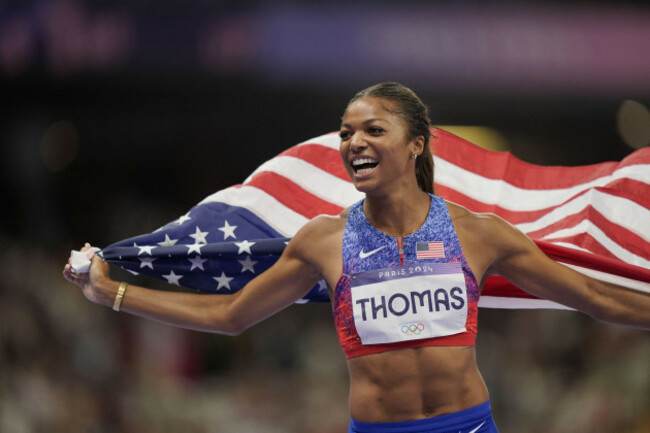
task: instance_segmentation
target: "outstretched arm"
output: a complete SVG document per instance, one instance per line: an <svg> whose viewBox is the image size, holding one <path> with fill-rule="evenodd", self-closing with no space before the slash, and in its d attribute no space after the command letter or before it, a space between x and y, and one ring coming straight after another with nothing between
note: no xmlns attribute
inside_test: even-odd
<svg viewBox="0 0 650 433"><path fill-rule="evenodd" d="M514 227L497 217L490 217L490 229L487 241L495 245L496 251L495 258L488 270L488 274L497 274L503 276L517 286L533 295L559 303L583 312L599 320L646 329L650 329L650 293L645 293L590 278L556 262L549 258L526 236Z"/></svg>
<svg viewBox="0 0 650 433"><path fill-rule="evenodd" d="M280 258L272 267L251 281L242 290L230 295L203 294L159 291L132 285L128 286L119 310L143 317L183 328L234 335L290 305L305 295L320 278L320 273L316 267L304 259L303 250L305 243L303 239L309 235L309 230L303 230L297 234L289 244ZM87 298L93 302L110 307L113 306L120 283L110 279L108 275L109 265L97 256L93 256L90 272L75 278L68 263L63 270L64 278L80 287Z"/></svg>

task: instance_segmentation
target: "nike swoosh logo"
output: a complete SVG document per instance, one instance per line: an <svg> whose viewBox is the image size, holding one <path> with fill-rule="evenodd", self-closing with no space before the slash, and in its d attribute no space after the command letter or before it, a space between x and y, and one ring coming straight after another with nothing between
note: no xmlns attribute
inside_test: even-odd
<svg viewBox="0 0 650 433"><path fill-rule="evenodd" d="M469 432L467 433L475 433L484 425L486 421L485 421L478 426Z"/></svg>
<svg viewBox="0 0 650 433"><path fill-rule="evenodd" d="M359 256L360 259L364 259L368 257L385 248L385 246L381 246L383 247L380 247L368 252L364 252L363 249L360 251Z"/></svg>

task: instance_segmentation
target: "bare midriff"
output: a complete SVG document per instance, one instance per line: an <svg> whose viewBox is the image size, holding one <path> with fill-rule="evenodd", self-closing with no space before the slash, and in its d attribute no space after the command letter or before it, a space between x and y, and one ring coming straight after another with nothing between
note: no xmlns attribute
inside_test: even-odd
<svg viewBox="0 0 650 433"><path fill-rule="evenodd" d="M354 419L364 422L392 422L421 419L450 413L480 405L488 400L488 391L477 367L474 347L438 346L405 349L357 357L348 360L351 381L350 392L350 413Z"/></svg>

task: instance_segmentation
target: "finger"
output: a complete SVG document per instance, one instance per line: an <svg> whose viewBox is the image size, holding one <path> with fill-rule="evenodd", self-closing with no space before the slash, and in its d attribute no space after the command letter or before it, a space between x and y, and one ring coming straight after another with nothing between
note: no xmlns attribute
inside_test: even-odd
<svg viewBox="0 0 650 433"><path fill-rule="evenodd" d="M79 287L83 287L88 281L88 274L78 274L74 273L70 272L72 273L68 273L68 281L69 281L79 286Z"/></svg>
<svg viewBox="0 0 650 433"><path fill-rule="evenodd" d="M79 279L81 275L73 271L72 267L69 263L65 265L64 266L63 273L66 278L69 277L73 279Z"/></svg>
<svg viewBox="0 0 650 433"><path fill-rule="evenodd" d="M68 281L72 283L75 283L75 278L72 276L70 271L68 270L64 270L63 273L64 278Z"/></svg>

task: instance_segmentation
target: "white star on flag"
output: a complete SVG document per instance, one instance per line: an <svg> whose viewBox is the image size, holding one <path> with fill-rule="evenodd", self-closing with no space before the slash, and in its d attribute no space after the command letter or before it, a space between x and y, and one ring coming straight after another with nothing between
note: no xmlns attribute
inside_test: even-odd
<svg viewBox="0 0 650 433"><path fill-rule="evenodd" d="M258 263L257 261L253 261L250 256L245 256L247 257L243 260L238 260L238 261L242 266L241 274L247 271L249 271L254 274L255 274L254 267L254 265Z"/></svg>
<svg viewBox="0 0 650 433"><path fill-rule="evenodd" d="M176 275L173 271L170 271L170 274L164 275L162 275L167 281L169 284L180 285L179 280L184 276L180 275Z"/></svg>
<svg viewBox="0 0 650 433"><path fill-rule="evenodd" d="M218 285L217 290L218 290L222 287L226 287L229 291L230 289L230 284L229 286L230 281L234 279L234 278L225 276L227 275L222 270L222 273L220 277L213 277L213 279L217 281Z"/></svg>
<svg viewBox="0 0 650 433"><path fill-rule="evenodd" d="M174 246L177 243L178 239L170 239L168 234L165 234L165 239L163 242L159 242L158 245L164 247Z"/></svg>
<svg viewBox="0 0 650 433"><path fill-rule="evenodd" d="M228 239L228 237L232 236L235 240L236 238L236 234L235 236L234 232L237 227L236 225L230 226L227 220L225 220L224 226L223 226L217 229L221 231L224 233L224 240Z"/></svg>
<svg viewBox="0 0 650 433"><path fill-rule="evenodd" d="M201 253L200 249L205 245L203 244L196 243L194 244L188 244L184 246L188 247L188 251L187 253L188 255L193 252L195 252L200 255Z"/></svg>
<svg viewBox="0 0 650 433"><path fill-rule="evenodd" d="M189 236L195 239L195 243L199 244L199 243L203 244L207 243L206 238L206 236L210 233L208 232L202 232L198 226L197 226L194 234L190 234Z"/></svg>
<svg viewBox="0 0 650 433"><path fill-rule="evenodd" d="M183 215L176 220L177 224L179 224L180 225L189 220L191 220L191 218L189 216L189 211L187 214Z"/></svg>
<svg viewBox="0 0 650 433"><path fill-rule="evenodd" d="M137 246L139 249L138 255L145 253L149 254L150 256L152 253L152 249L156 247L154 246Z"/></svg>
<svg viewBox="0 0 650 433"><path fill-rule="evenodd" d="M140 262L141 262L140 267L141 268L149 267L150 268L153 270L153 266L152 262L157 258L147 257L142 257L144 258L139 258Z"/></svg>
<svg viewBox="0 0 650 433"><path fill-rule="evenodd" d="M203 263L209 260L207 259L203 259L199 256L194 256L196 257L186 259L189 260L192 265L190 271L194 270L195 268L199 268L200 270L205 271L203 267Z"/></svg>
<svg viewBox="0 0 650 433"><path fill-rule="evenodd" d="M246 240L245 240L241 242L235 242L235 245L237 245L239 249L237 254L241 254L245 252L250 255L252 255L250 248L251 247L256 243L254 242L250 242Z"/></svg>

